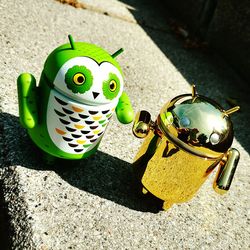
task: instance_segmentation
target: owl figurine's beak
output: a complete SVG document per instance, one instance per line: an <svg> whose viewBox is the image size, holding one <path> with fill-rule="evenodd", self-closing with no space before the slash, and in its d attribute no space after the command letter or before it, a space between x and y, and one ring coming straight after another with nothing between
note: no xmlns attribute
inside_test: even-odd
<svg viewBox="0 0 250 250"><path fill-rule="evenodd" d="M92 92L94 99L98 98L96 97L101 93L96 92Z"/></svg>

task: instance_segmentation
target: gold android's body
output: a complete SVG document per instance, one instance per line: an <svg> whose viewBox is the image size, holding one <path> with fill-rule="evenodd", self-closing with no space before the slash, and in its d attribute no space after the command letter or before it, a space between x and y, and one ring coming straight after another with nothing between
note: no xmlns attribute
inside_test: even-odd
<svg viewBox="0 0 250 250"><path fill-rule="evenodd" d="M206 179L217 161L215 160L210 160L196 156L179 149L165 138L158 137L158 144L154 154L151 159L147 162L145 171L141 177L141 182L145 189L157 197L164 201L164 209L170 208L173 203L178 203L187 201L192 198ZM136 169L137 174L141 172L140 167L144 168L140 163L145 155L151 142L155 136L151 130L135 158L134 166Z"/></svg>
<svg viewBox="0 0 250 250"><path fill-rule="evenodd" d="M136 136L140 138L146 137L142 145L135 158L133 165L135 172L143 187L143 193L149 192L160 199L164 201L163 208L168 209L174 203L180 203L190 200L195 194L215 167L219 165L219 169L214 183L214 187L217 192L221 194L225 193L229 189L239 158L239 152L235 149L228 149L231 145L233 136L232 129L232 125L227 113L209 99L194 94L178 96L164 106L155 122L151 121L149 112L143 111L136 116L133 131Z"/></svg>

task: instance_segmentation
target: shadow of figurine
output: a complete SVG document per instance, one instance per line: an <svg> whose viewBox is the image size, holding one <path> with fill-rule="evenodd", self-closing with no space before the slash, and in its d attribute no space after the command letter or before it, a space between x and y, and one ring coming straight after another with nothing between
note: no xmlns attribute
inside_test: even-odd
<svg viewBox="0 0 250 250"><path fill-rule="evenodd" d="M228 63L212 48L208 47L204 48L188 49L184 47L184 41L180 40L172 29L170 20L176 19L172 10L162 1L157 1L157 3L150 1L142 1L122 0L122 2L129 6L128 10L133 16L137 22L160 50L164 53L166 57L181 74L190 85L195 84L201 94L206 94L222 105L226 109L239 105L242 109L231 118L234 124L235 137L249 154L250 150L250 139L247 127L250 122L250 114L248 111L250 101L249 97L250 93L250 88L247 80L242 79ZM170 91L173 85L169 85L173 80L169 81L170 76L166 78L166 88ZM158 72L153 63L151 68L152 72ZM129 75L130 71L125 74Z"/></svg>
<svg viewBox="0 0 250 250"><path fill-rule="evenodd" d="M3 143L3 148L2 148L4 159L1 167L15 166L20 165L27 168L37 170L48 170L53 171L58 174L58 176L80 190L90 193L137 211L157 213L161 210L162 202L156 198L150 195L147 196L139 195L139 191L140 186L134 177L131 164L118 158L98 150L93 156L82 160L67 160L59 159L52 165L45 164L43 160L43 154L39 148L33 144L25 129L22 128L17 117L7 113L1 113L0 115L1 139Z"/></svg>

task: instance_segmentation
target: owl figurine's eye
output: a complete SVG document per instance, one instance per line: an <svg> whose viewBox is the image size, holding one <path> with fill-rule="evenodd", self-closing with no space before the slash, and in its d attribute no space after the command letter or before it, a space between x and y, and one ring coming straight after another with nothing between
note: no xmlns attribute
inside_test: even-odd
<svg viewBox="0 0 250 250"><path fill-rule="evenodd" d="M75 65L66 72L65 77L65 83L66 83L68 88L74 93L79 93L83 94L84 93L90 89L93 83L93 77L91 71L87 68L88 67Z"/></svg>
<svg viewBox="0 0 250 250"><path fill-rule="evenodd" d="M85 74L80 73L76 73L73 78L73 80L76 85L80 85L84 84L84 83L86 79L84 75Z"/></svg>
<svg viewBox="0 0 250 250"><path fill-rule="evenodd" d="M107 80L103 81L103 88L102 86L104 96L108 99L111 100L113 99L119 94L120 90L120 81L116 74L111 73L110 72L109 77Z"/></svg>
<svg viewBox="0 0 250 250"><path fill-rule="evenodd" d="M117 86L117 84L115 80L111 80L109 84L110 91L114 92L116 90Z"/></svg>

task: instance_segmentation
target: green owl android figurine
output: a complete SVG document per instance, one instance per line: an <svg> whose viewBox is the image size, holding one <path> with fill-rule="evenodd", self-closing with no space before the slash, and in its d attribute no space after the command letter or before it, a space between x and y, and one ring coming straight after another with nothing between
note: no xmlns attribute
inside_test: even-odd
<svg viewBox="0 0 250 250"><path fill-rule="evenodd" d="M142 192L145 194L149 192L163 201L163 209L165 210L171 207L175 203L180 203L190 200L195 194L211 172L219 165L218 172L214 182L214 189L221 194L225 193L229 189L236 168L239 160L239 152L235 149L230 147L233 140L233 127L229 115L239 109L238 106L226 111L214 101L204 96L198 95L193 84L192 89L192 94L184 94L176 97L167 103L162 109L155 122L152 121L150 114L146 111L139 112L136 116L133 127L133 132L136 137L141 138L146 138L135 158L133 165L135 172L141 183Z"/></svg>
<svg viewBox="0 0 250 250"><path fill-rule="evenodd" d="M19 76L17 81L20 121L23 127L27 129L29 135L35 144L45 152L48 161L58 158L71 159L80 159L85 158L93 154L97 149L109 121L115 110L118 119L121 123L126 124L132 122L133 118L133 110L131 106L129 98L123 90L123 77L120 67L115 59L123 50L121 49L111 55L103 49L92 44L81 42L75 42L70 34L69 36L69 43L62 45L57 48L48 56L43 69L38 87L37 88L35 78L30 74L24 73Z"/></svg>

